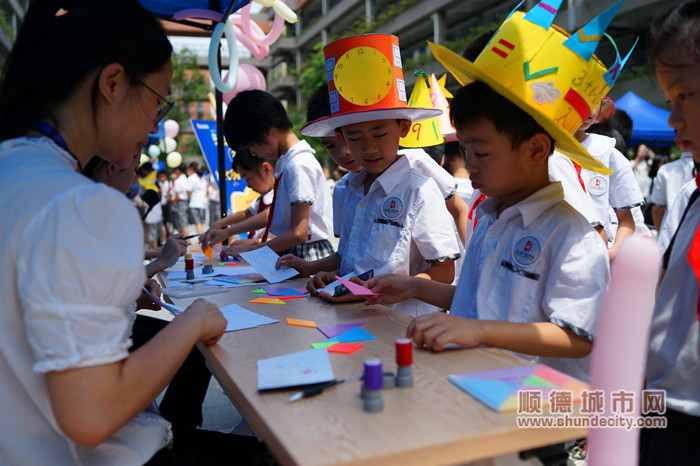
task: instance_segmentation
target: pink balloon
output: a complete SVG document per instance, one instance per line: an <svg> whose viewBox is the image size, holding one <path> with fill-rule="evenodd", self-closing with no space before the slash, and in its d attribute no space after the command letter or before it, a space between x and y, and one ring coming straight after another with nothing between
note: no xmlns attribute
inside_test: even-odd
<svg viewBox="0 0 700 466"><path fill-rule="evenodd" d="M603 411L599 416L612 417L620 414L612 411L611 393L623 391L634 394L634 411L630 416L639 416L648 343L648 334L654 303L656 286L661 266L661 253L655 241L635 235L622 244L612 266L609 287L603 303L597 329L592 355L590 385L592 390L602 390L605 398ZM591 466L607 465L630 466L638 464L638 450L639 428L633 428L628 431L623 428L593 427L588 430L587 447L587 463Z"/></svg>
<svg viewBox="0 0 700 466"><path fill-rule="evenodd" d="M242 91L255 89L264 91L266 88L266 83L265 78L261 71L253 65L245 64L240 64L238 70L238 80L232 91L223 94L223 100L227 105L235 95Z"/></svg>
<svg viewBox="0 0 700 466"><path fill-rule="evenodd" d="M167 120L163 123L164 131L166 137L175 138L179 132L179 126L177 122L173 120Z"/></svg>

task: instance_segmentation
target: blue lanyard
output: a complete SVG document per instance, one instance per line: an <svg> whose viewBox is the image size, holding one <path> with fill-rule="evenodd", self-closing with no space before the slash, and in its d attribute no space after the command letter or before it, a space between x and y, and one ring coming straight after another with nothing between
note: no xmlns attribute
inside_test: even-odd
<svg viewBox="0 0 700 466"><path fill-rule="evenodd" d="M38 131L51 139L59 146L68 152L78 163L78 167L82 169L80 166L80 162L76 156L71 152L67 145L63 137L49 124L43 120L36 120L33 124L34 129Z"/></svg>

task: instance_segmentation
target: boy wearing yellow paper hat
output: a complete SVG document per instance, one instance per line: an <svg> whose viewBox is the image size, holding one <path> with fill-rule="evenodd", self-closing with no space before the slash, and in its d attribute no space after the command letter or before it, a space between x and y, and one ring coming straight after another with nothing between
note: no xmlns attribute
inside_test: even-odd
<svg viewBox="0 0 700 466"><path fill-rule="evenodd" d="M472 184L488 197L478 207L479 220L468 247L458 287L397 276L375 277L366 284L381 295L371 300L389 303L405 297L418 298L450 309L450 315L438 313L417 317L406 332L419 345L439 351L449 342L470 346L486 344L533 356L563 372L588 381L588 359L598 316L610 274L606 246L598 234L582 216L563 200L561 184L549 180L547 163L554 146L584 167L604 173L611 172L589 155L572 135L612 85L623 62L618 58L609 71L595 57L585 58L579 53L582 42L602 35L603 31L586 29L572 37L550 24L561 0L542 1L526 13L512 12L474 63L431 43L433 53L464 86L451 102L451 117L461 144L466 149ZM603 30L610 21L605 12L595 23ZM584 42L585 49L596 44Z"/></svg>
<svg viewBox="0 0 700 466"><path fill-rule="evenodd" d="M454 259L460 256L459 243L442 195L434 180L414 169L406 157L399 153L399 139L407 135L412 121L423 120L441 113L431 108L408 107L397 37L388 35L372 34L341 39L324 47L331 115L308 123L302 130L302 134L319 137L335 133L348 147L353 157L363 168L348 181L338 254L341 259L340 274L360 273L373 268L375 274L390 273L420 276L449 284L454 278ZM399 304L396 309L413 316L435 310L432 306L410 300ZM334 274L322 272L315 277L314 289L331 282Z"/></svg>

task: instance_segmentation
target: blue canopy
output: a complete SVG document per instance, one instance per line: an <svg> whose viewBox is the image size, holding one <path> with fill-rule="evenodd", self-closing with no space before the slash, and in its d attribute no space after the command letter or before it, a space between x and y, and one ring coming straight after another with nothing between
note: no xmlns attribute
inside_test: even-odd
<svg viewBox="0 0 700 466"><path fill-rule="evenodd" d="M644 143L656 145L662 144L663 145L673 143L675 135L674 130L668 125L669 111L656 106L648 102L629 90L615 102L615 107L621 109L629 114L633 121L633 130L630 145L636 145L640 143Z"/></svg>

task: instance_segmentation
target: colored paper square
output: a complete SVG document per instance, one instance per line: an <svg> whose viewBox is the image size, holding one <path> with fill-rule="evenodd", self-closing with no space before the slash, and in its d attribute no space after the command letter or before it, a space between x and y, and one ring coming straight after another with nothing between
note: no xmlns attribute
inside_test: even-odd
<svg viewBox="0 0 700 466"><path fill-rule="evenodd" d="M363 348L363 344L349 343L341 342L334 344L327 347L327 351L329 352L347 354L351 354L357 351L362 348Z"/></svg>
<svg viewBox="0 0 700 466"><path fill-rule="evenodd" d="M315 343L311 344L311 347L315 349L317 348L326 347L330 347L330 346L338 344L338 342L330 342L327 341L323 342Z"/></svg>
<svg viewBox="0 0 700 466"><path fill-rule="evenodd" d="M336 276L336 279L340 281L348 290L348 291L354 295L363 296L373 296L378 294L374 292L365 287L345 279L339 276Z"/></svg>
<svg viewBox="0 0 700 466"><path fill-rule="evenodd" d="M307 320L297 319L291 318L287 318L286 320L288 325L302 326L303 327L315 328L317 327L315 323L315 322Z"/></svg>
<svg viewBox="0 0 700 466"><path fill-rule="evenodd" d="M364 340L368 340L375 339L375 337L366 331L359 327L355 327L326 341L346 342L350 342Z"/></svg>
<svg viewBox="0 0 700 466"><path fill-rule="evenodd" d="M317 328L328 338L332 338L349 330L353 328L362 326L366 324L365 322L360 322L354 323L331 325L319 326Z"/></svg>
<svg viewBox="0 0 700 466"><path fill-rule="evenodd" d="M250 299L249 303L273 304L280 304L285 305L287 304L283 301L277 298L269 297L262 297L251 300Z"/></svg>

